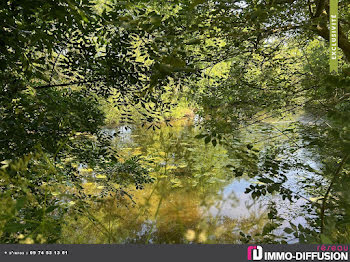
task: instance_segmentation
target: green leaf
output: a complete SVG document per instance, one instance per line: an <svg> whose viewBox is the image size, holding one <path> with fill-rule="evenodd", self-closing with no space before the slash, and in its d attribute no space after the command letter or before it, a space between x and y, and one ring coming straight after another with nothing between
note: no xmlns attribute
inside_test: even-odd
<svg viewBox="0 0 350 262"><path fill-rule="evenodd" d="M270 179L265 177L261 177L263 178L260 178L257 180L263 183L270 183L274 181Z"/></svg>
<svg viewBox="0 0 350 262"><path fill-rule="evenodd" d="M46 209L46 213L49 213L53 211L59 207L56 205L53 206L51 206Z"/></svg>
<svg viewBox="0 0 350 262"><path fill-rule="evenodd" d="M288 234L289 234L293 233L293 229L291 228L285 228L284 231L285 232Z"/></svg>
<svg viewBox="0 0 350 262"><path fill-rule="evenodd" d="M198 135L197 135L193 138L200 139L201 139L207 136L206 134L200 134Z"/></svg>
<svg viewBox="0 0 350 262"><path fill-rule="evenodd" d="M293 230L296 231L297 231L297 229L296 225L290 222L290 224Z"/></svg>
<svg viewBox="0 0 350 262"><path fill-rule="evenodd" d="M275 191L278 191L280 187L280 185L278 184L273 184L269 186L268 185L267 190L270 194L271 193Z"/></svg>
<svg viewBox="0 0 350 262"><path fill-rule="evenodd" d="M279 226L278 225L277 223L270 222L272 223L268 223L264 226L263 230L263 234L265 235L270 233Z"/></svg>
<svg viewBox="0 0 350 262"><path fill-rule="evenodd" d="M25 224L13 223L9 223L11 224L6 224L4 228L4 232L12 233L21 231L27 227L27 225Z"/></svg>

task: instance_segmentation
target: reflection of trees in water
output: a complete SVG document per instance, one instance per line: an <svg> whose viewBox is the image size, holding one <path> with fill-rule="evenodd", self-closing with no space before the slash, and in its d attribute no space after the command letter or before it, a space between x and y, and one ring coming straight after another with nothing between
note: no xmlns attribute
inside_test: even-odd
<svg viewBox="0 0 350 262"><path fill-rule="evenodd" d="M134 130L128 143L124 143L124 150L120 152L121 157L127 158L133 155L141 154L151 173L158 180L154 184L146 186L143 190L130 190L134 203L124 198L115 199L111 198L105 199L97 203L92 203L89 212L91 217L84 215L75 221L67 217L69 225L65 231L67 242L80 243L107 243L118 242L153 243L178 243L197 242L212 243L229 242L236 243L240 237L240 230L251 234L258 227L261 231L262 221L266 221L266 214L251 212L247 212L244 218L232 218L225 216L224 212L214 214L208 211L214 207L219 210L232 208L238 205L239 200L232 191L229 197L221 194L221 188L229 183L232 176L227 176L230 170L225 167L230 162L226 150L221 146L206 145L200 140L192 138L198 132L193 126L189 126L185 123L175 123L173 128L162 128L159 132L147 131L140 129ZM75 235L78 230L79 236Z"/></svg>
<svg viewBox="0 0 350 262"><path fill-rule="evenodd" d="M193 192L186 192L186 190L174 191L169 190L168 194L164 196L158 195L159 192L153 193L152 198L148 198L154 188L150 187L134 193L136 205L111 198L105 200L100 203L96 203L92 205L89 213L94 215L94 220L88 219L86 215L80 217L76 220L69 218L64 234L68 243L186 243L190 242L207 243L238 243L241 237L240 232L247 234L254 235L261 231L267 219L266 214L252 212L249 216L239 219L235 219L225 216L212 216L204 211L209 207L200 206L202 201L200 194ZM159 209L157 216L155 217L158 207ZM159 205L160 199L162 199L160 207Z"/></svg>
<svg viewBox="0 0 350 262"><path fill-rule="evenodd" d="M310 197L322 190L319 183L313 179L319 167L314 165L319 156L307 150L295 150L295 145L304 142L298 134L294 134L294 142L289 141L291 137L285 137L274 142L276 146L272 146L270 141L261 140L271 133L270 123L261 124L260 128L256 127L241 133L232 146L206 144L200 139L193 139L201 131L192 125L191 121L186 120L172 123L174 127L164 127L156 131L134 128L128 139L121 143L120 156L125 159L135 155L140 155L144 164L156 180L154 184L148 185L142 190L129 189L134 202L122 198L116 199L105 199L98 203L91 203L90 212L95 218L80 218L76 221L69 221L69 225L81 233L78 237L66 230L67 240L79 243L91 242L96 243L123 242L132 243L185 243L189 242L212 243L267 242L286 240L290 241L290 237L286 238L286 233L290 232L290 223L302 224L301 229L313 223L314 214L310 209ZM272 123L279 128L285 128L290 125L290 121L279 123ZM255 140L259 142L250 147L250 143ZM303 237L301 233L293 238Z"/></svg>

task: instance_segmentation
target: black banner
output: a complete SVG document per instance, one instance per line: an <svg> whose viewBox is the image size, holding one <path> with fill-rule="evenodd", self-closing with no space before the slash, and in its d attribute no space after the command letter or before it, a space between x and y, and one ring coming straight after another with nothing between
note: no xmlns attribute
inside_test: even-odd
<svg viewBox="0 0 350 262"><path fill-rule="evenodd" d="M3 245L0 245L0 261L97 261L101 260L110 261L150 261L154 262L161 261L200 261L207 262L232 261L236 262L245 261L348 261L349 257L348 249L348 245L86 245L58 245L54 244L50 245Z"/></svg>

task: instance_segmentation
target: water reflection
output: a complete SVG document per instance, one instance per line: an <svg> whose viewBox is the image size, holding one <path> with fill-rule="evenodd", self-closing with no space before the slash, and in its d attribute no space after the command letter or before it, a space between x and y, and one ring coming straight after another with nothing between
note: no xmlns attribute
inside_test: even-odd
<svg viewBox="0 0 350 262"><path fill-rule="evenodd" d="M258 239L264 226L268 221L267 215L268 205L272 202L276 203L278 208L295 223L306 223L302 217L295 216L295 210L303 204L302 200L294 205L290 213L290 203L275 195L263 197L253 200L250 194L244 193L246 188L251 184L256 182L246 174L238 178L232 177L232 170L226 167L235 163L234 153L220 145L205 144L202 140L193 138L200 131L190 119L175 122L173 127L164 126L159 130L154 131L139 127L128 129L123 128L104 130L112 134L117 133L115 144L122 160L137 155L141 157L144 165L149 169L156 182L146 186L143 190L129 189L133 197L133 201L121 198L108 198L97 203L92 203L88 216L84 215L74 220L67 220L67 227L64 231L66 243L237 243L243 234L255 235ZM270 129L260 127L259 132L255 130L247 130L247 134L240 137L240 143L245 144L263 137L262 133L267 132L272 133ZM290 188L297 187L299 174L305 176L310 174L296 170L290 170ZM300 157L316 166L310 159L306 160L308 152L299 151L295 157ZM281 230L276 234L284 234Z"/></svg>

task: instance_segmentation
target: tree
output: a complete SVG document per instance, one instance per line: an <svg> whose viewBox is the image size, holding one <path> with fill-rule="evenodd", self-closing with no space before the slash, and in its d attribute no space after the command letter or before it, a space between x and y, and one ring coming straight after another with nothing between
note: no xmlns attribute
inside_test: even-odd
<svg viewBox="0 0 350 262"><path fill-rule="evenodd" d="M328 202L338 203L335 196L342 198L345 194L337 180L345 181L343 173L348 171L349 137L349 67L350 52L349 33L350 7L345 0L339 1L339 46L343 53L340 74L336 76L328 74L326 45L323 40L328 40L329 33L327 26L329 5L327 1L265 0L232 1L190 0L165 1L161 4L157 1L92 2L87 0L31 1L3 1L0 5L0 102L0 159L2 166L1 194L5 203L2 240L8 242L19 242L18 231L34 241L55 242L58 236L49 234L43 241L39 235L46 230L59 232L60 218L71 209L82 212L87 205L81 185L86 177L107 189L98 192L99 197L110 194L128 195L125 188L132 184L138 188L153 181L139 159L133 158L121 163L111 144L112 137L101 130L104 124L104 117L99 103L102 99L113 98L114 104L122 113L122 121L128 125L133 123L132 109L138 112L149 128L159 128L162 113L170 110L173 105L171 93L188 91L189 96L197 101L203 118L204 131L200 136L207 143L227 145L248 166L254 167L246 172L257 172L260 159L273 177L281 164L276 158L281 148L273 147L264 159L258 158L253 144L236 147L239 131L269 118L284 115L302 108L327 119L323 124L312 127L313 137L306 130L304 139L317 146L320 154L326 156L328 164L322 173L330 185L318 193L324 196L315 226L326 232ZM258 178L265 186L254 187L249 191L255 197L276 191L289 200L299 197L285 187L283 173L277 182L259 171ZM278 134L289 139L296 128L277 129ZM59 198L54 192L73 185L66 196ZM338 205L336 214L342 217L348 212L347 206ZM30 222L30 218L46 221L38 224ZM56 229L50 229L49 225L56 225ZM299 126L298 131L307 129ZM344 164L331 166L336 162Z"/></svg>

